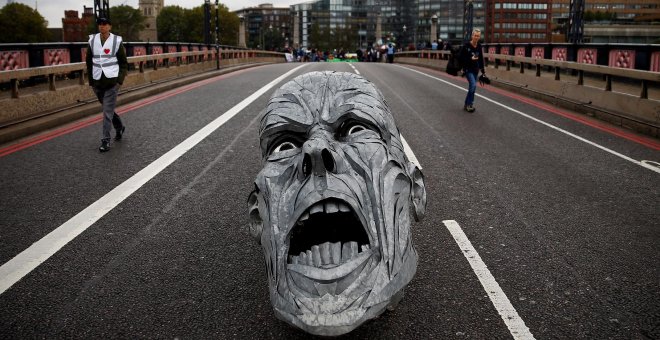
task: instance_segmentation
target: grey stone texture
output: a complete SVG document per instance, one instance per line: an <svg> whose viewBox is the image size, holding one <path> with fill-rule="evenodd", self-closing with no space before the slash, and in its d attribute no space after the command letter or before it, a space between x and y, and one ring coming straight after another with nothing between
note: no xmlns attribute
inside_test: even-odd
<svg viewBox="0 0 660 340"><path fill-rule="evenodd" d="M311 334L333 336L348 333L364 322L378 316L387 308L394 308L403 296L403 290L416 273L417 255L412 244L410 226L412 218L418 220L425 214L426 194L422 172L405 155L400 135L384 97L374 85L359 75L341 72L311 72L297 77L284 85L273 94L261 117L260 140L263 167L255 179L255 189L249 197L250 232L262 246L266 264L271 301L276 317Z"/></svg>

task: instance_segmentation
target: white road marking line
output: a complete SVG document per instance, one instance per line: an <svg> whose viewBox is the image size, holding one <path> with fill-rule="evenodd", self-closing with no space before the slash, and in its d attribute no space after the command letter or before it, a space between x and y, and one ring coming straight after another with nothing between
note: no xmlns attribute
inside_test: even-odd
<svg viewBox="0 0 660 340"><path fill-rule="evenodd" d="M353 66L353 64L349 62L349 66L356 72L356 74L360 75L360 73L357 69L357 68Z"/></svg>
<svg viewBox="0 0 660 340"><path fill-rule="evenodd" d="M474 271L493 304L508 328L514 339L523 339L528 340L535 339L523 321L486 266L457 222L453 220L445 220L443 222L452 235L455 240Z"/></svg>
<svg viewBox="0 0 660 340"><path fill-rule="evenodd" d="M301 65L287 72L263 87L220 116L127 180L60 226L0 267L0 295L84 231L175 161L265 93L284 79L306 65Z"/></svg>
<svg viewBox="0 0 660 340"><path fill-rule="evenodd" d="M527 118L551 128L562 133L598 148L611 154L655 172L660 173L660 168L651 166L644 162L639 161L622 154L579 136L553 125L536 118L489 98L479 94L475 95L495 104ZM407 67L396 65L407 70L415 72L425 76L439 81L467 92L467 89L444 80Z"/></svg>
<svg viewBox="0 0 660 340"><path fill-rule="evenodd" d="M400 137L404 148L404 152L407 156L409 160L410 161L416 165L421 171L422 167L418 160L412 151L412 150L407 142L401 134Z"/></svg>
<svg viewBox="0 0 660 340"><path fill-rule="evenodd" d="M473 246L456 221L452 220L445 220L443 222L454 238L469 263L493 304L515 340L533 340L535 339L499 285L486 266ZM420 169L422 168L412 150L402 135L401 137L404 150L410 161L417 165Z"/></svg>

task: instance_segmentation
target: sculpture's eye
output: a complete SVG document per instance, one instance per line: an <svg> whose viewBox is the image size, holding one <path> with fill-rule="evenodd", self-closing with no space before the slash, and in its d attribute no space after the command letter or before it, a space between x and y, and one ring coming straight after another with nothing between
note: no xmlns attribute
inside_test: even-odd
<svg viewBox="0 0 660 340"><path fill-rule="evenodd" d="M350 135L366 129L368 129L364 126L359 124L355 124L350 127L346 133L346 135Z"/></svg>
<svg viewBox="0 0 660 340"><path fill-rule="evenodd" d="M374 132L378 133L378 130L373 127L368 123L352 121L347 121L342 123L339 129L339 137L347 137L358 134L362 132Z"/></svg>
<svg viewBox="0 0 660 340"><path fill-rule="evenodd" d="M271 154L277 153L298 148L298 147L294 142L290 141L284 141L273 148Z"/></svg>

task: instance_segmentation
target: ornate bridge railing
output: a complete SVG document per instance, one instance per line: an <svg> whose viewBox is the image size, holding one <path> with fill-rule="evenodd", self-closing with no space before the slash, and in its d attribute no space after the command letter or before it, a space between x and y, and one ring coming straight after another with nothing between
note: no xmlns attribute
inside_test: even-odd
<svg viewBox="0 0 660 340"><path fill-rule="evenodd" d="M485 53L489 77L499 86L510 87L529 96L542 99L621 125L655 136L660 136L660 72L556 60L489 53ZM450 51L411 51L396 53L395 62L419 65L445 70Z"/></svg>
<svg viewBox="0 0 660 340"><path fill-rule="evenodd" d="M73 63L0 71L0 104L3 108L0 112L0 128L10 126L28 120L48 115L55 111L82 105L94 101L94 96L90 88L86 85L86 66L84 62ZM197 74L203 77L213 75L211 71L237 65L246 65L258 63L275 63L287 62L283 53L251 50L220 50L219 55L213 48L204 50L132 56L128 57L129 71L122 89L128 91L171 80Z"/></svg>

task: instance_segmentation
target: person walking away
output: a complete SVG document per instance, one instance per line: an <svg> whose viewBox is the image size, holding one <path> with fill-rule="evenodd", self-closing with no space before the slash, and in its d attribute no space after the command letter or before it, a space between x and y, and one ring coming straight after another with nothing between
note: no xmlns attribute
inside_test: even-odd
<svg viewBox="0 0 660 340"><path fill-rule="evenodd" d="M464 105L464 110L468 112L473 112L476 110L474 106L474 100L479 70L480 72L485 75L484 62L481 43L479 41L481 37L481 30L475 29L472 33L471 40L463 45L460 52L461 63L463 67L463 71L468 80L468 91Z"/></svg>
<svg viewBox="0 0 660 340"><path fill-rule="evenodd" d="M99 152L106 152L110 150L111 124L116 130L115 141L121 140L125 131L125 127L115 109L119 88L123 83L127 73L128 65L125 48L122 41L122 37L111 33L111 21L107 18L100 17L97 21L99 33L90 35L89 44L86 56L86 63L89 83L102 106L103 113L102 136Z"/></svg>
<svg viewBox="0 0 660 340"><path fill-rule="evenodd" d="M394 54L395 52L393 44L390 42L387 47L387 62L389 63L393 63Z"/></svg>

